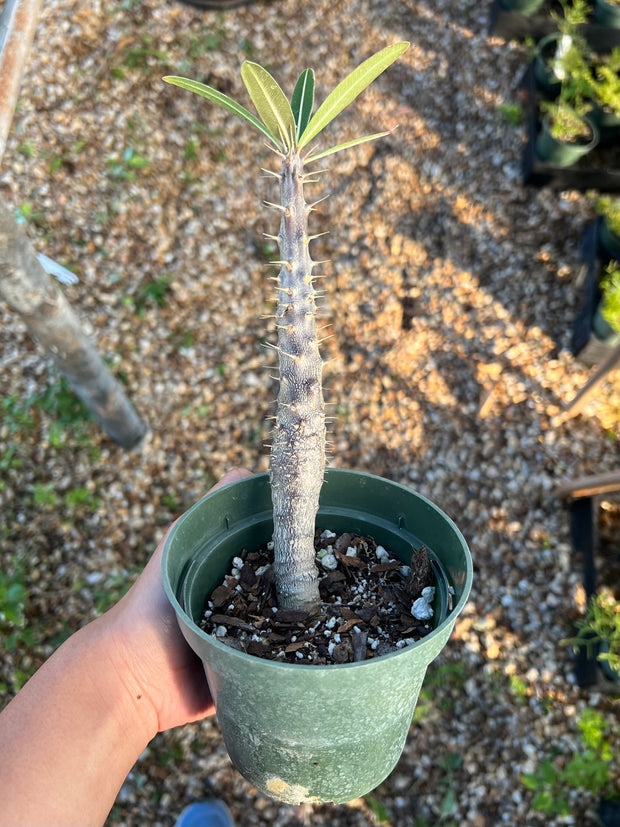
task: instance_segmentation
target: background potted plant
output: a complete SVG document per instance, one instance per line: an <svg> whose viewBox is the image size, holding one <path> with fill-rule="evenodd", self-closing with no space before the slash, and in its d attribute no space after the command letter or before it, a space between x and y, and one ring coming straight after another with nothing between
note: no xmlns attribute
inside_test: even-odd
<svg viewBox="0 0 620 827"><path fill-rule="evenodd" d="M537 83L541 89L550 95L555 96L559 93L563 81L567 78L568 70L566 59L575 62L580 56L584 56L589 52L587 44L578 27L587 21L590 10L586 0L575 0L574 4L562 0L562 16L553 11L552 16L557 26L557 31L549 33L540 40L536 48L534 60L534 72Z"/></svg>
<svg viewBox="0 0 620 827"><path fill-rule="evenodd" d="M564 18L558 18L559 33L541 41L538 57L538 67L542 63L543 69L538 68L537 77L549 94L554 96L554 100L542 100L539 105L543 117L536 145L536 153L540 159L561 167L570 166L594 148L598 141L598 130L590 117L592 88L591 57L586 41L576 28L587 18L587 6L580 0L570 7L563 2ZM546 41L550 54L546 55L543 45Z"/></svg>
<svg viewBox="0 0 620 827"><path fill-rule="evenodd" d="M168 82L193 91L231 111L261 132L281 159L279 203L271 204L280 214L278 277L275 282L278 300L275 316L280 384L269 475L259 475L215 492L190 509L176 524L165 545L163 571L165 587L186 638L204 662L226 746L236 767L260 790L286 801L345 801L368 792L390 772L401 753L427 666L445 645L471 588L472 570L470 553L456 526L438 508L406 487L370 475L325 468L325 424L313 270L307 221L314 207L305 200L306 167L332 153L389 134L385 132L360 138L320 151L309 148L324 128L409 46L399 42L368 59L339 84L314 113L314 73L309 68L299 76L290 103L272 76L262 67L246 61L240 73L260 118L217 90L186 78L167 77ZM245 571L247 560L239 555L273 539L277 602L272 611L309 631L323 607L314 539L317 525L340 532L358 533L390 548L395 556L387 565L400 570L406 562L412 575L419 560L429 561L436 595L425 595L429 634L415 642L403 640L396 651L374 658L364 644L359 660L338 665L301 665L254 656L200 627L206 600L235 565ZM348 556L333 548L331 558Z"/></svg>
<svg viewBox="0 0 620 827"><path fill-rule="evenodd" d="M612 260L605 267L600 283L600 287L602 291L602 296L593 318L593 329L598 338L613 346L620 338L620 263Z"/></svg>
<svg viewBox="0 0 620 827"><path fill-rule="evenodd" d="M599 56L593 67L593 75L590 81L593 101L592 118L604 137L612 139L620 132L620 48L616 47L608 55Z"/></svg>
<svg viewBox="0 0 620 827"><path fill-rule="evenodd" d="M581 106L577 107L562 91L556 101L542 101L539 106L544 115L541 125L541 129L536 142L536 153L541 160L559 167L567 167L572 165L594 148L598 142L598 131Z"/></svg>
<svg viewBox="0 0 620 827"><path fill-rule="evenodd" d="M585 648L589 656L596 655L607 678L614 681L620 681L620 603L610 591L602 590L590 599L584 618L578 622L576 635L562 642L572 647L575 652ZM620 279L620 268L617 273Z"/></svg>

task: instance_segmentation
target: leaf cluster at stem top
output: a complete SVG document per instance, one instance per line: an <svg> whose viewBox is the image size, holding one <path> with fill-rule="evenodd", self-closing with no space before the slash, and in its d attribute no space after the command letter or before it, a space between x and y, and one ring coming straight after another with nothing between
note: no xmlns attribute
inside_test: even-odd
<svg viewBox="0 0 620 827"><path fill-rule="evenodd" d="M315 81L313 69L307 69L299 76L290 102L276 81L269 72L257 63L245 60L241 69L241 76L258 114L258 118L237 102L212 87L191 79L174 76L164 77L166 82L197 93L240 117L262 133L282 152L299 151L313 140L386 69L401 56L410 44L406 42L399 42L385 48L362 63L340 82L313 114ZM364 142L376 139L390 133L383 132L362 137L311 155L306 160L311 161Z"/></svg>

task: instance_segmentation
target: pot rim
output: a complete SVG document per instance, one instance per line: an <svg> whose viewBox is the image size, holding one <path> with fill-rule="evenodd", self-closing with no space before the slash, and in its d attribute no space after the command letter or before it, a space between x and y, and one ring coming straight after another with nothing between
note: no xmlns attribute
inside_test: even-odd
<svg viewBox="0 0 620 827"><path fill-rule="evenodd" d="M284 670L310 670L314 675L326 670L331 673L336 669L379 668L386 660L413 653L431 640L442 634L450 635L456 619L468 601L473 581L473 563L470 550L462 534L452 519L430 500L412 489L399 483L369 473L329 467L326 472L349 474L372 480L381 480L415 495L419 500L438 514L448 523L462 547L465 565L465 575L461 595L450 611L430 633L416 641L395 651L363 661L341 664L307 664L287 663L263 658L240 651L220 642L210 634L206 633L194 620L181 603L172 587L166 572L168 558L174 530L169 530L165 540L162 558L162 577L165 593L177 615L194 634L214 647L222 653L269 668ZM204 496L187 510L173 525L177 528L208 499L233 487L269 477L268 471L232 482ZM449 586L447 578L440 566L433 565L437 577L441 575Z"/></svg>

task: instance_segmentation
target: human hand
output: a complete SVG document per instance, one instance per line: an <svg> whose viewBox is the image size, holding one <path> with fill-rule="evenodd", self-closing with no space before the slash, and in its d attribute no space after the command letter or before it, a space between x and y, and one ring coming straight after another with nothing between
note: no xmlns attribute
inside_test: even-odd
<svg viewBox="0 0 620 827"><path fill-rule="evenodd" d="M119 676L134 698L140 701L136 706L143 716L151 738L159 731L201 719L215 711L201 662L188 645L180 632L174 611L165 594L161 573L162 553L168 530L142 573L127 594L100 619L108 624L114 635L113 665ZM210 491L252 475L248 470L234 469L222 478Z"/></svg>

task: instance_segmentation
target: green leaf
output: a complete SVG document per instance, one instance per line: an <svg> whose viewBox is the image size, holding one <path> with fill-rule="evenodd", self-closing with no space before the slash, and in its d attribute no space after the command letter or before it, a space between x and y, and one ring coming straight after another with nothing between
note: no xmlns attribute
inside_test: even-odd
<svg viewBox="0 0 620 827"><path fill-rule="evenodd" d="M173 76L167 76L162 79L168 83L196 93L215 103L219 104L234 114L240 117L263 133L272 142L277 145L281 143L262 122L246 109L235 101L224 94L213 88L197 81L181 77Z"/></svg>
<svg viewBox="0 0 620 827"><path fill-rule="evenodd" d="M313 69L306 69L298 78L291 100L291 106L295 120L296 126L296 139L298 140L308 125L312 112L314 101L315 78Z"/></svg>
<svg viewBox="0 0 620 827"><path fill-rule="evenodd" d="M553 764L549 759L545 759L540 766L538 775L543 782L550 785L554 784L557 778L557 772Z"/></svg>
<svg viewBox="0 0 620 827"><path fill-rule="evenodd" d="M269 72L259 65L246 60L241 67L241 75L250 96L259 116L271 134L279 136L281 140L278 142L290 148L295 134L295 121L291 107L283 91Z"/></svg>
<svg viewBox="0 0 620 827"><path fill-rule="evenodd" d="M556 803L551 792L547 790L538 793L532 800L532 809L536 811L541 811L550 814L554 814L555 805Z"/></svg>
<svg viewBox="0 0 620 827"><path fill-rule="evenodd" d="M355 139L317 153L305 158L304 163L309 163L318 160L342 150L350 148L357 145L384 137L392 133L393 129L387 131Z"/></svg>
<svg viewBox="0 0 620 827"><path fill-rule="evenodd" d="M522 776L522 780L527 789L534 790L538 790L540 786L540 781L536 775L531 773L527 773Z"/></svg>
<svg viewBox="0 0 620 827"><path fill-rule="evenodd" d="M356 99L377 77L403 54L409 46L409 42L399 42L382 50L365 61L346 77L328 96L311 119L298 142L298 148L302 147L312 140L346 107Z"/></svg>
<svg viewBox="0 0 620 827"><path fill-rule="evenodd" d="M442 802L441 807L441 818L443 819L449 816L454 814L456 809L456 798L455 794L453 790L448 790L445 795Z"/></svg>
<svg viewBox="0 0 620 827"><path fill-rule="evenodd" d="M390 813L380 800L371 793L364 796L364 798L369 808L373 814L377 823L382 824L387 823L390 819Z"/></svg>

